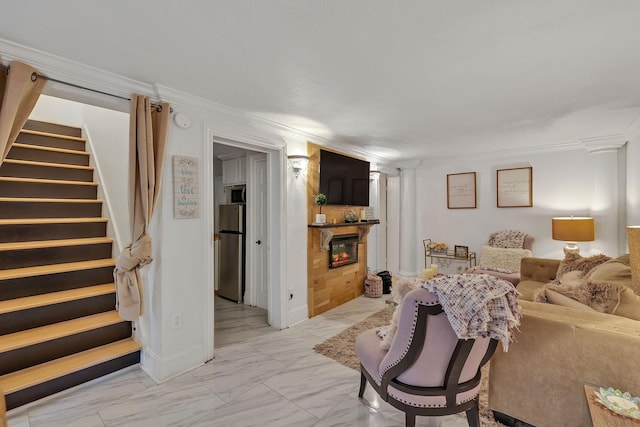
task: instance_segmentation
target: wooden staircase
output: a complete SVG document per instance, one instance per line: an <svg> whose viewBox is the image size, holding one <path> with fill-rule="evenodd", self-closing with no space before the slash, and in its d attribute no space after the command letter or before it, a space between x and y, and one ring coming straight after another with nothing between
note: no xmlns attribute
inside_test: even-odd
<svg viewBox="0 0 640 427"><path fill-rule="evenodd" d="M0 168L0 391L4 392L8 410L140 362L140 345L133 340L131 323L121 319L115 309L115 287L113 280L112 240L106 236L107 219L102 217L102 201L97 198L97 184L93 182L93 170L89 165L89 156L79 128L33 121L28 121Z"/></svg>

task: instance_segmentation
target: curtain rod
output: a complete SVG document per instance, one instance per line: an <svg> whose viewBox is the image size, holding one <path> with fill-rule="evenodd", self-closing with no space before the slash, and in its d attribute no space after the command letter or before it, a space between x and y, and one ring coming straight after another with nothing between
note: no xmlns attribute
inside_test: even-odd
<svg viewBox="0 0 640 427"><path fill-rule="evenodd" d="M76 88L89 91L100 94L109 96L128 101L132 100L129 98L114 94L87 87L64 81L46 76L33 72L30 79L34 82L39 78L73 87ZM158 112L162 112L162 106L158 104L151 103L151 107L155 107ZM10 65L6 66L0 63L0 68L5 69L8 75L10 69ZM173 113L173 107L170 107L170 112Z"/></svg>

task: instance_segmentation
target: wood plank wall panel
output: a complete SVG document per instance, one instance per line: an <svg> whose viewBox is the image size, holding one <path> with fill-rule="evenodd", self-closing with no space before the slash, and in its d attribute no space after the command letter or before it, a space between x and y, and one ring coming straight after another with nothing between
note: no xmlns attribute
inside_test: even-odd
<svg viewBox="0 0 640 427"><path fill-rule="evenodd" d="M308 305L309 317L313 317L353 299L363 294L367 265L366 239L358 245L358 263L334 269L329 269L328 252L320 250L320 229L308 228ZM319 161L320 147L312 143L307 144L308 155L310 159L307 171L307 200L308 224L314 222L316 213L320 213L319 208L314 202L314 197L319 191ZM344 212L352 209L357 214L361 207L333 206L324 205L322 211L326 216L329 223L334 217L337 222L343 222ZM359 226L336 227L334 236L349 234L358 234Z"/></svg>

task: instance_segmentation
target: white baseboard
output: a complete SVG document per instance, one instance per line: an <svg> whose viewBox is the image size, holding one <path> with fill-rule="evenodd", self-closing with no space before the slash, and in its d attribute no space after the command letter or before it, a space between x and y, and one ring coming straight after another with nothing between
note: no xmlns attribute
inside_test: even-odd
<svg viewBox="0 0 640 427"><path fill-rule="evenodd" d="M142 352L140 364L141 369L155 381L161 383L186 372L191 370L204 364L203 356L205 352L201 346L197 346L180 353L174 354L165 358L161 358L155 354L146 346Z"/></svg>

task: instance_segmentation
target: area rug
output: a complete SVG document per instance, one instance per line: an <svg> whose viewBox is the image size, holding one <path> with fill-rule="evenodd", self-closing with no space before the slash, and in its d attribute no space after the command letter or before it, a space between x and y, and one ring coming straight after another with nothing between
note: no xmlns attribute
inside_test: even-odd
<svg viewBox="0 0 640 427"><path fill-rule="evenodd" d="M355 348L355 340L358 335L365 330L385 325L389 323L393 312L392 308L384 308L314 347L315 351L340 363L348 367L359 371L359 362ZM504 425L494 420L493 415L488 405L488 387L489 363L482 370L481 389L479 395L479 401L481 424L484 427L504 427Z"/></svg>

